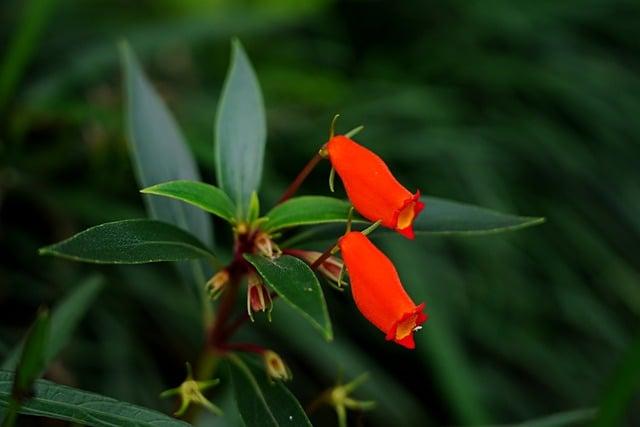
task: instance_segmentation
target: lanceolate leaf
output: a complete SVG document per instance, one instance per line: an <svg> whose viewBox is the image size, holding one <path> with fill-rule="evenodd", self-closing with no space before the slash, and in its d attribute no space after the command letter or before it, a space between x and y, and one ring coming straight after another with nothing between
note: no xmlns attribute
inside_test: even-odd
<svg viewBox="0 0 640 427"><path fill-rule="evenodd" d="M295 257L285 255L273 260L258 255L246 254L245 258L254 266L270 288L274 289L279 296L298 311L320 331L327 340L331 340L333 336L332 327L323 293L315 274L305 262Z"/></svg>
<svg viewBox="0 0 640 427"><path fill-rule="evenodd" d="M544 218L534 217L525 217L506 214L475 206L434 197L424 197L420 200L425 203L425 207L414 223L414 229L417 235L430 233L445 234L486 234L517 230L544 222Z"/></svg>
<svg viewBox="0 0 640 427"><path fill-rule="evenodd" d="M95 427L189 427L187 423L175 419L156 411L116 400L108 397L57 384L44 380L37 380L34 385L34 396L25 402L18 412L22 414L39 416L67 421ZM13 373L0 370L0 406L6 406L10 395L11 385L14 379Z"/></svg>
<svg viewBox="0 0 640 427"><path fill-rule="evenodd" d="M235 399L242 419L247 427L280 426L305 427L311 427L311 424L299 403L286 387L280 381L270 382L267 378L266 373L260 370L250 362L246 363L237 356L231 355L226 363L233 387Z"/></svg>
<svg viewBox="0 0 640 427"><path fill-rule="evenodd" d="M14 394L19 396L25 394L28 390L32 382L40 376L45 366L50 324L49 314L47 310L40 310L34 323L27 334L17 366L14 387Z"/></svg>
<svg viewBox="0 0 640 427"><path fill-rule="evenodd" d="M235 222L235 214L236 208L225 192L215 186L196 181L179 180L163 183L141 190L142 193L163 196L171 198L185 202L218 216L230 222Z"/></svg>
<svg viewBox="0 0 640 427"><path fill-rule="evenodd" d="M126 109L126 118L129 140L139 187L144 188L161 183L178 179L200 181L200 176L195 161L173 116L148 80L128 44L124 43L120 47L122 64L124 72L127 102ZM212 242L212 234L211 225L205 213L196 208L177 201L154 197L145 197L146 202L152 217L177 225L197 236L209 246Z"/></svg>
<svg viewBox="0 0 640 427"><path fill-rule="evenodd" d="M164 261L175 261L210 257L214 256L200 241L190 234L170 224L154 220L139 219L112 222L93 227L77 234L62 242L40 249L41 254L53 255L80 261L99 263L134 264Z"/></svg>
<svg viewBox="0 0 640 427"><path fill-rule="evenodd" d="M215 161L218 184L231 197L238 209L237 215L242 218L246 217L250 198L253 191L258 189L261 178L266 137L266 122L262 95L259 84L249 60L239 40L233 40L231 62L217 110L215 129Z"/></svg>
<svg viewBox="0 0 640 427"><path fill-rule="evenodd" d="M506 214L480 207L439 198L426 196L420 199L426 206L414 223L414 229L417 236L424 235L443 235L464 236L489 234L513 231L543 223L545 219L540 217L528 217ZM317 241L334 240L343 233L344 229L337 225L329 224L308 229L288 239L282 246L289 247ZM343 212L342 219L338 219L338 210L333 213L335 220L326 222L342 222L346 221L347 214ZM373 236L376 237L380 233L390 234L396 232L380 227ZM277 214L275 222L276 226L280 221L280 217L289 216L286 211L284 215ZM272 212L285 207L286 203L272 209ZM267 228L273 223L269 220ZM269 218L271 221L271 213L268 213ZM362 220L354 219L356 223Z"/></svg>
<svg viewBox="0 0 640 427"><path fill-rule="evenodd" d="M304 225L338 222L346 222L351 205L346 201L330 197L320 196L304 196L291 199L273 208L266 216L269 220L265 223L264 228L269 231L274 231L283 228ZM363 222L362 218L355 216L354 221L359 222Z"/></svg>
<svg viewBox="0 0 640 427"><path fill-rule="evenodd" d="M91 307L94 300L102 289L104 285L104 281L100 276L95 276L84 281L75 288L55 307L52 310L50 325L49 341L46 347L45 360L45 365L48 365L64 347L71 338L73 333L85 314ZM9 354L2 365L2 369L7 370L14 370L23 347L23 342Z"/></svg>
<svg viewBox="0 0 640 427"><path fill-rule="evenodd" d="M46 362L46 355L50 321L48 311L41 309L34 323L27 334L24 345L22 349L11 388L11 392L7 397L6 403L7 409L2 422L2 427L11 427L14 425L20 406L25 399L29 396L33 382L39 377L44 369Z"/></svg>

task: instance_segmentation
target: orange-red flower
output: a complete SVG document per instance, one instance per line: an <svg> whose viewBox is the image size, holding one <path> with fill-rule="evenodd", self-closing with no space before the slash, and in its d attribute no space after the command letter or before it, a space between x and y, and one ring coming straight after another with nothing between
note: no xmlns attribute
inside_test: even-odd
<svg viewBox="0 0 640 427"><path fill-rule="evenodd" d="M342 180L348 196L356 210L362 215L373 222L380 220L383 226L393 229L410 239L414 239L413 223L418 214L423 210L424 204L419 200L420 192L412 194L396 180L383 160L374 153L345 136L339 135L330 139L326 146L329 159Z"/></svg>
<svg viewBox="0 0 640 427"><path fill-rule="evenodd" d="M391 261L361 232L350 232L340 239L339 246L342 252L343 259L348 271L353 297L358 308L367 319L386 334L386 340L392 340L405 347L411 349L415 347L413 332L427 320L427 315L423 312L424 304L416 305L404 289L400 281L397 271Z"/></svg>

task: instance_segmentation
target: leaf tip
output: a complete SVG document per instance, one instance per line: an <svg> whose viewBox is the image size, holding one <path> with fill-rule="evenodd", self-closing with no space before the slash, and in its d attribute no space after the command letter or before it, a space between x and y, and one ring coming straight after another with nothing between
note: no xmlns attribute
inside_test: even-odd
<svg viewBox="0 0 640 427"><path fill-rule="evenodd" d="M42 256L46 255L50 255L53 254L52 246L46 246L38 249L38 255Z"/></svg>

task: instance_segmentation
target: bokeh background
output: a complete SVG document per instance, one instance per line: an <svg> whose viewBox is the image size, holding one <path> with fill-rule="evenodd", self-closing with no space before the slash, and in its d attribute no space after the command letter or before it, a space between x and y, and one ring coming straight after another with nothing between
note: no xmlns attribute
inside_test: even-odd
<svg viewBox="0 0 640 427"><path fill-rule="evenodd" d="M360 317L348 294L326 291L337 337L329 346L281 305L276 305L273 324L260 320L246 335L279 351L295 371L291 388L305 406L342 375L347 379L368 371L371 378L355 395L379 402L376 411L350 416L354 425L401 426L510 424L538 418L542 425L640 425L638 388L640 373L640 76L640 3L635 0L449 1L211 0L2 0L0 12L0 357L21 338L40 304L51 304L98 273L107 284L69 345L48 372L47 378L169 412L174 404L157 399L159 392L182 381L184 360L193 360L198 352L197 309L171 265L103 267L38 257L37 249L97 223L146 215L136 186L124 131L122 81L116 45L122 37L129 41L180 124L206 181L214 183L212 139L215 109L228 62L230 37L239 36L254 64L265 95L269 133L262 193L263 206L270 206L326 137L330 117L339 112L342 131L365 124L359 140L382 155L405 183L430 194L520 214L547 217L547 224L511 234L466 238L428 237L413 243L394 238L377 241L389 252L414 299L426 301L431 316L412 353L385 342L379 332ZM301 193L328 193L326 164L305 183ZM311 415L317 425L334 425L335 417L329 408ZM233 419L200 419L200 425L235 425ZM228 230L215 223L218 244L229 241ZM25 425L55 425L48 421L23 419ZM212 393L212 400L224 403L225 393Z"/></svg>

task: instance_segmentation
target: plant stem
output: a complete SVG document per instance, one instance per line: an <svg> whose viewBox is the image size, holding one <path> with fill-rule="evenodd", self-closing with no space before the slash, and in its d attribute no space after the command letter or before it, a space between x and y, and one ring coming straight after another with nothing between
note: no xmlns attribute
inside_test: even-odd
<svg viewBox="0 0 640 427"><path fill-rule="evenodd" d="M332 255L337 251L335 250L339 247L337 245L333 245L328 249L310 265L311 269L314 270L316 269L325 261Z"/></svg>
<svg viewBox="0 0 640 427"><path fill-rule="evenodd" d="M221 350L228 351L239 351L252 353L261 354L265 353L266 349L263 347L255 344L247 343L230 343L222 345Z"/></svg>
<svg viewBox="0 0 640 427"><path fill-rule="evenodd" d="M237 295L240 282L238 278L233 278L228 286L229 288L223 295L212 327L211 328L209 336L209 345L214 349L220 344L223 337L224 326L232 312Z"/></svg>
<svg viewBox="0 0 640 427"><path fill-rule="evenodd" d="M318 152L305 166L283 194L278 201L277 204L279 204L287 200L293 196L307 177L315 167L324 157Z"/></svg>

